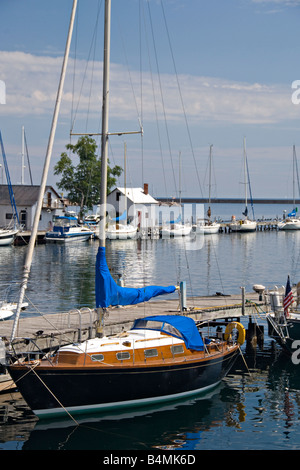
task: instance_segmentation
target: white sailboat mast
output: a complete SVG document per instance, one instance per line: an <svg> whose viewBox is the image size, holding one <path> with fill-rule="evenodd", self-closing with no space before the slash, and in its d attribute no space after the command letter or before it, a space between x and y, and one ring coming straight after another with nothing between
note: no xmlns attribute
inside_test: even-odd
<svg viewBox="0 0 300 470"><path fill-rule="evenodd" d="M244 146L243 144L244 150L244 173L245 191L245 206L247 210L247 174L246 157L246 141L244 136Z"/></svg>
<svg viewBox="0 0 300 470"><path fill-rule="evenodd" d="M56 100L52 123L44 166L35 215L24 267L23 277L17 309L11 337L11 343L15 337L21 309L26 290L32 262L33 254L38 228L45 191L52 152L54 140L57 124L60 107L68 60L72 36L77 4L77 0L73 0L73 4L69 28L63 63L62 66L61 75Z"/></svg>
<svg viewBox="0 0 300 470"><path fill-rule="evenodd" d="M106 236L105 232L106 218L107 194L107 170L108 148L108 124L109 102L109 85L110 63L110 38L111 16L111 0L105 0L105 15L104 48L103 77L103 93L102 116L102 129L101 152L101 177L100 200L100 215L99 240L100 247L105 247L105 240Z"/></svg>
<svg viewBox="0 0 300 470"><path fill-rule="evenodd" d="M209 166L209 207L211 203L211 174L212 158L212 150L213 146L211 143L210 147L210 151Z"/></svg>
<svg viewBox="0 0 300 470"><path fill-rule="evenodd" d="M24 182L24 170L25 166L24 165L25 147L25 130L23 125L22 127L22 150L21 173L21 183L23 186Z"/></svg>

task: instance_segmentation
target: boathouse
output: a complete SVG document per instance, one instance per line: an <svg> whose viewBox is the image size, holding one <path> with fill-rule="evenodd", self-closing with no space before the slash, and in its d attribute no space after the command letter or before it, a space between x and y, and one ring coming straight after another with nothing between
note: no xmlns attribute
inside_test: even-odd
<svg viewBox="0 0 300 470"><path fill-rule="evenodd" d="M13 192L20 223L24 230L31 230L33 223L39 194L40 186L34 185L12 185ZM58 215L62 215L65 207L62 197L52 186L46 186L45 194L43 199L42 210L38 229L42 231L49 229L53 216ZM11 203L8 186L3 184L0 187L0 226L8 226L13 217L13 213Z"/></svg>
<svg viewBox="0 0 300 470"><path fill-rule="evenodd" d="M148 191L148 184L144 184L144 188L126 188L116 187L107 197L107 205L108 213L111 219L118 218L121 220L126 218L128 222L133 223L141 228L156 226L156 208L160 203L150 195Z"/></svg>

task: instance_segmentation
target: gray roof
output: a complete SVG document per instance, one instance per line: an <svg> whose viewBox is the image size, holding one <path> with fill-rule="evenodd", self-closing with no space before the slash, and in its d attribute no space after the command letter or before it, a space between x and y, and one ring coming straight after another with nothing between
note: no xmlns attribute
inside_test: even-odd
<svg viewBox="0 0 300 470"><path fill-rule="evenodd" d="M36 185L35 186L31 185L12 185L15 201L17 206L33 206L37 202L40 188L40 186ZM8 185L0 185L0 205L6 205L10 204L10 198L8 189ZM61 196L50 186L46 186L46 192L50 190L61 200Z"/></svg>

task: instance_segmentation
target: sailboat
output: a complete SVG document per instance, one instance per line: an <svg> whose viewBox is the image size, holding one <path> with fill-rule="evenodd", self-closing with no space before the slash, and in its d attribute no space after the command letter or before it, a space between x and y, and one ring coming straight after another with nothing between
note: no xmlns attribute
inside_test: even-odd
<svg viewBox="0 0 300 470"><path fill-rule="evenodd" d="M244 219L236 220L234 215L232 218L232 220L229 226L231 231L236 232L254 232L256 229L257 225L256 221L252 220L248 218L247 195L247 187L249 178L247 178L247 159L246 150L245 137L244 140L244 173L245 195L245 210L242 214L246 217Z"/></svg>
<svg viewBox="0 0 300 470"><path fill-rule="evenodd" d="M123 214L119 217L114 218L114 220L109 223L106 232L106 237L112 240L119 239L123 239L134 238L137 233L137 227L127 222L127 199L126 176L126 143L124 143L124 194L125 208Z"/></svg>
<svg viewBox="0 0 300 470"><path fill-rule="evenodd" d="M296 154L295 145L293 145L293 201L294 209L289 213L287 218L284 220L278 223L278 229L281 230L299 230L300 228L300 221L299 217L296 216L298 210L295 206L295 173L297 176L297 180L298 178L298 174L297 159Z"/></svg>
<svg viewBox="0 0 300 470"><path fill-rule="evenodd" d="M202 220L197 224L196 229L196 233L207 234L214 234L218 233L220 228L220 224L215 221L211 221L211 171L212 153L212 149L213 145L210 145L209 166L209 205L207 213L208 218L204 221L204 224Z"/></svg>
<svg viewBox="0 0 300 470"><path fill-rule="evenodd" d="M13 191L8 167L4 147L2 136L0 131L0 143L4 165L6 176L10 200L13 214L11 221L13 223L6 227L0 228L0 246L8 246L13 244L17 234L20 231L19 227L20 225Z"/></svg>
<svg viewBox="0 0 300 470"><path fill-rule="evenodd" d="M181 213L179 215L176 220L171 220L164 224L161 230L161 234L162 238L167 239L171 237L178 238L190 235L192 228L191 224L185 223L182 219L182 214L181 191L181 152L179 155L179 205L181 209Z"/></svg>
<svg viewBox="0 0 300 470"><path fill-rule="evenodd" d="M105 0L105 28L103 84L102 130L101 213L99 246L96 261L96 311L98 315L98 333L96 337L79 343L72 343L42 357L32 360L29 355L20 359L13 356L13 346L18 318L15 319L11 339L11 363L6 366L18 389L33 411L38 417L61 416L67 414L83 413L137 406L166 401L192 395L216 386L228 372L239 352L245 336L243 326L236 322L228 324L223 338L205 338L203 332L192 318L182 315L152 315L137 319L130 330L111 336L103 335L104 314L111 305L132 305L149 300L157 295L168 294L176 291L176 286L149 286L142 288L121 287L112 278L106 261L105 234L107 150L108 144L108 104L110 24L111 0ZM74 0L72 14L73 22L76 4ZM27 287L24 279L21 292ZM25 263L26 268L25 275L28 279L28 267ZM233 336L237 329L238 337Z"/></svg>

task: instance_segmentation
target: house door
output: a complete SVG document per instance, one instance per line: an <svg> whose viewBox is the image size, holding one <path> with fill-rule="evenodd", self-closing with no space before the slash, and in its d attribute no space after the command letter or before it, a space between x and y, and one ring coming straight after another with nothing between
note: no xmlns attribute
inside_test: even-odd
<svg viewBox="0 0 300 470"><path fill-rule="evenodd" d="M27 211L25 210L21 210L20 213L20 223L21 225L24 229L25 231L27 228Z"/></svg>

